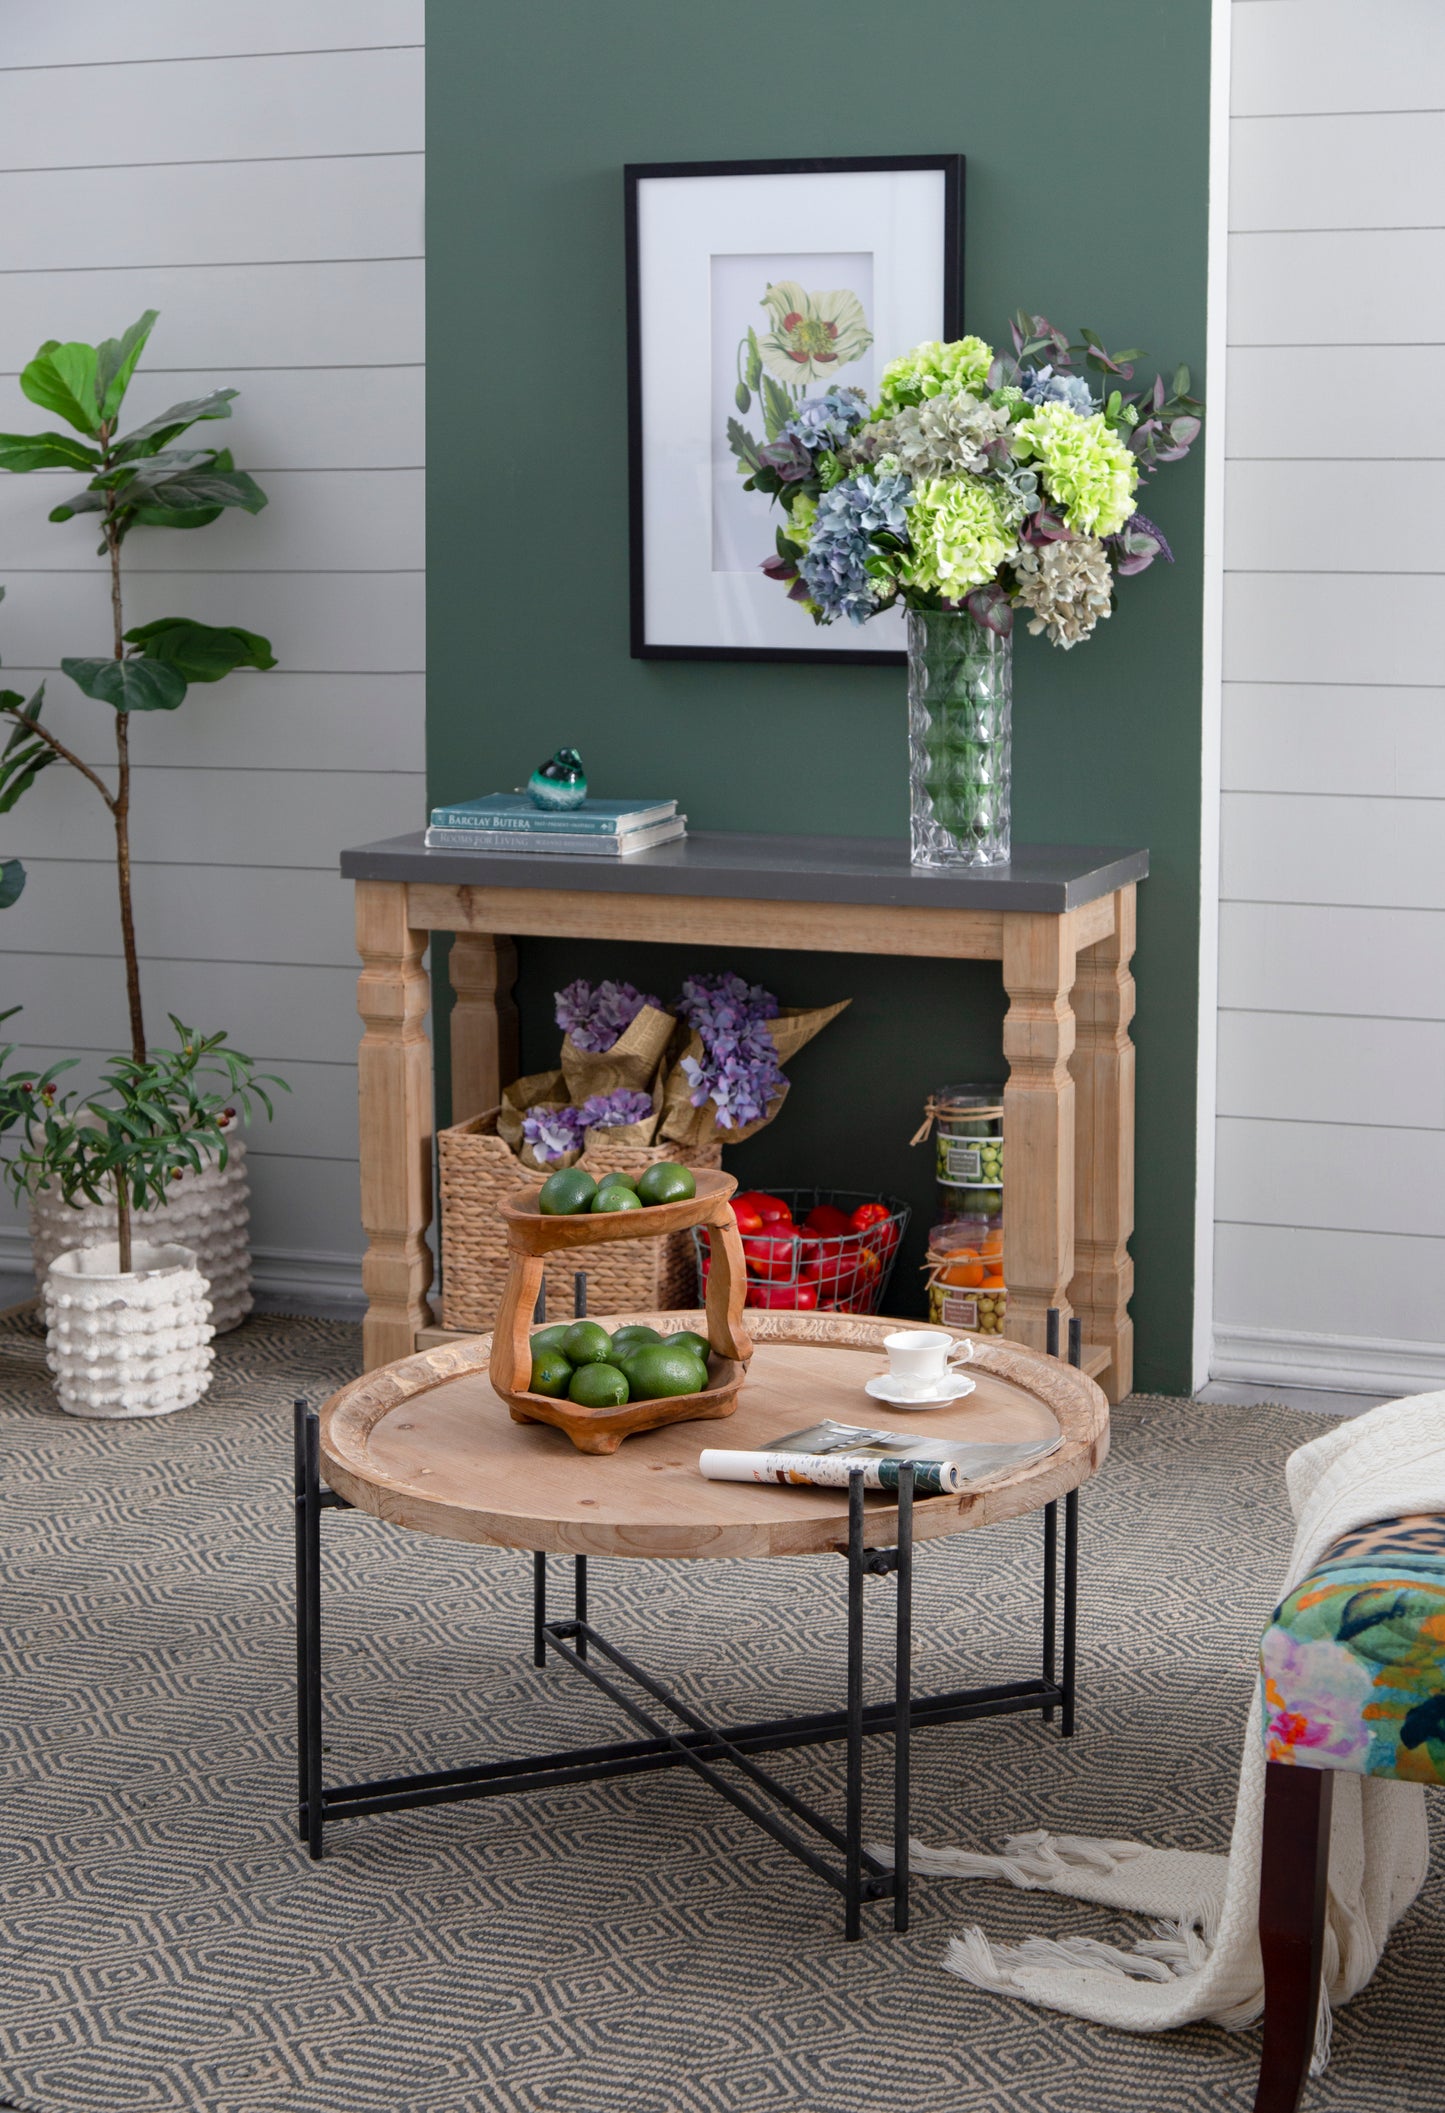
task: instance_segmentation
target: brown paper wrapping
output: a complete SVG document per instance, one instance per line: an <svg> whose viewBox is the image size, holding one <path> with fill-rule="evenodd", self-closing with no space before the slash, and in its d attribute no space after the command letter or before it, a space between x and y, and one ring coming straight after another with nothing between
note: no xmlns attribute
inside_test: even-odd
<svg viewBox="0 0 1445 2113"><path fill-rule="evenodd" d="M610 1050L598 1054L579 1050L569 1036L563 1039L560 1074L565 1082L565 1092L559 1097L577 1106L591 1096L624 1089L651 1092L676 1023L672 1015L648 1005L638 1013Z"/></svg>
<svg viewBox="0 0 1445 2113"><path fill-rule="evenodd" d="M775 1118L788 1091L787 1084L772 1100L765 1115L750 1124L724 1129L717 1128L713 1103L694 1108L689 1098L691 1089L687 1075L681 1068L682 1056L702 1057L701 1037L694 1032L679 1052L664 1082L662 1114L658 1130L658 1139L673 1142L692 1150L715 1141L725 1146L735 1144L757 1133ZM783 1065L847 1007L849 999L828 1007L786 1010L766 1024L780 1061Z"/></svg>

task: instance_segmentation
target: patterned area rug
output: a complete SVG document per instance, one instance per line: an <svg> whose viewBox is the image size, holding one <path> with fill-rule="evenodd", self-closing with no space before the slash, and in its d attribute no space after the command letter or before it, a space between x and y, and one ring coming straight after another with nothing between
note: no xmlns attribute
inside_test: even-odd
<svg viewBox="0 0 1445 2113"><path fill-rule="evenodd" d="M844 1945L836 1896L684 1771L336 1825L319 1868L295 1841L289 1400L321 1395L357 1370L357 1332L342 1323L264 1318L223 1339L210 1398L178 1418L120 1426L70 1421L52 1405L38 1337L13 1319L0 1337L0 1651L0 2091L31 2113L784 2113L1208 2113L1250 2106L1259 2036L1204 2029L1140 2040L973 1992L938 1969L946 1935L975 1918L996 1935L1122 1929L1093 1907L993 1886L918 1881L912 1933L898 1938L875 1907L862 1944ZM926 1730L915 1738L916 1829L925 1838L986 1846L1035 1824L1214 1850L1226 1846L1253 1655L1290 1539L1279 1466L1320 1422L1284 1409L1232 1409L1137 1398L1117 1417L1113 1459L1083 1500L1082 1715L1075 1742L1024 1719ZM329 1776L334 1780L628 1735L602 1698L530 1663L528 1559L410 1537L354 1513L325 1518ZM754 1564L593 1563L592 1617L713 1712L741 1719L835 1705L842 1688L843 1574L835 1560ZM1441 2105L1437 2002L1445 1974L1445 1857L1369 1990L1337 2020L1334 2064L1306 2101L1311 2113L1400 2113ZM1013 1678L1034 1670L1040 1533L1037 1519L921 1549L916 1584L919 1687ZM775 1758L779 1773L836 1812L841 1750L827 1746ZM885 1691L891 1585L869 1583L872 1692ZM888 1742L867 1744L869 1793L886 1816Z"/></svg>

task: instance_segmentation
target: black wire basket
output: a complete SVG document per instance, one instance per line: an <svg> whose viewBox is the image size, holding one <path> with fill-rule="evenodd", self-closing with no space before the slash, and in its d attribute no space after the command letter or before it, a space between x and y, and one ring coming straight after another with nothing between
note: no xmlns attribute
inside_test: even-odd
<svg viewBox="0 0 1445 2113"><path fill-rule="evenodd" d="M869 1315L880 1312L911 1212L910 1204L898 1197L824 1188L777 1188L764 1192L789 1206L794 1224L743 1235L749 1306ZM809 1213L825 1205L850 1216L860 1206L881 1204L889 1215L860 1231L817 1233L804 1223ZM692 1235L697 1264L700 1298L705 1297L709 1262L706 1237L694 1229Z"/></svg>

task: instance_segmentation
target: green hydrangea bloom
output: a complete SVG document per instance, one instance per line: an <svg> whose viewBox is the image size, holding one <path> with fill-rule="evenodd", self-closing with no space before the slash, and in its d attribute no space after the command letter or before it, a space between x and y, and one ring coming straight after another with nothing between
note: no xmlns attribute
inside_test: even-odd
<svg viewBox="0 0 1445 2113"><path fill-rule="evenodd" d="M1016 554L1016 543L994 491L982 477L935 478L915 487L908 527L914 551L901 572L906 583L956 601L971 589L993 580L1001 565Z"/></svg>
<svg viewBox="0 0 1445 2113"><path fill-rule="evenodd" d="M952 342L926 342L887 364L882 374L878 402L872 415L875 419L888 416L904 407L915 405L944 392L983 395L994 356L992 349L977 337L967 336Z"/></svg>
<svg viewBox="0 0 1445 2113"><path fill-rule="evenodd" d="M1076 534L1102 538L1117 533L1132 512L1139 471L1134 456L1108 426L1102 413L1083 416L1061 403L1047 403L1014 428L1014 452L1017 460L1038 460L1046 491L1061 510L1068 527Z"/></svg>
<svg viewBox="0 0 1445 2113"><path fill-rule="evenodd" d="M788 524L784 532L789 541L806 550L811 539L812 531L817 512L817 499L807 493L799 492L794 498L788 513Z"/></svg>

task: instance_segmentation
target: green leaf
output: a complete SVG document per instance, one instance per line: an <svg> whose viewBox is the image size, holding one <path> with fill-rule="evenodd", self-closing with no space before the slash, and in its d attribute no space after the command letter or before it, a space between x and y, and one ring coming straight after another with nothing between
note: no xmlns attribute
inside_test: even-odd
<svg viewBox="0 0 1445 2113"><path fill-rule="evenodd" d="M167 446L169 442L196 422L230 418L230 403L240 394L236 389L226 388L201 398L191 399L175 405L152 420L121 437L112 454L116 462L126 462L142 456L152 456Z"/></svg>
<svg viewBox="0 0 1445 2113"><path fill-rule="evenodd" d="M1173 394L1179 397L1187 396L1190 386L1190 371L1187 365L1180 365L1175 371L1172 384Z"/></svg>
<svg viewBox="0 0 1445 2113"><path fill-rule="evenodd" d="M737 419L729 417L726 424L726 431L730 449L742 464L755 471L763 467L755 441Z"/></svg>
<svg viewBox="0 0 1445 2113"><path fill-rule="evenodd" d="M238 627L214 627L183 619L160 619L125 632L126 641L141 646L145 658L174 667L189 682L214 682L242 666L266 671L276 664L268 639Z"/></svg>
<svg viewBox="0 0 1445 2113"><path fill-rule="evenodd" d="M40 717L44 699L44 682L29 701L23 703L18 693L0 690L0 711L15 718L15 724L0 758L7 757L29 734Z"/></svg>
<svg viewBox="0 0 1445 2113"><path fill-rule="evenodd" d="M112 658L66 658L61 661L62 670L89 698L108 703L118 711L175 709L186 696L187 682L180 672L160 661L142 657L119 661Z"/></svg>
<svg viewBox="0 0 1445 2113"><path fill-rule="evenodd" d="M793 416L794 405L786 389L769 374L764 373L762 377L762 397L765 414L766 437L770 441L776 439L782 428Z"/></svg>
<svg viewBox="0 0 1445 2113"><path fill-rule="evenodd" d="M23 394L42 408L62 417L72 428L85 433L97 433L101 422L96 386L98 355L96 348L76 342L64 344L51 340L42 345L34 359L22 370L20 381Z"/></svg>
<svg viewBox="0 0 1445 2113"><path fill-rule="evenodd" d="M14 905L24 890L26 879L25 869L18 860L0 861L0 910Z"/></svg>
<svg viewBox="0 0 1445 2113"><path fill-rule="evenodd" d="M37 740L26 747L21 747L0 761L0 813L10 811L42 771L57 760L55 753L45 742Z"/></svg>
<svg viewBox="0 0 1445 2113"><path fill-rule="evenodd" d="M52 509L47 518L52 522L62 522L67 521L79 514L104 510L106 505L106 493L92 487L88 487ZM106 547L102 543L101 551Z"/></svg>
<svg viewBox="0 0 1445 2113"><path fill-rule="evenodd" d="M144 526L191 528L205 525L227 507L238 507L254 515L265 507L268 499L248 473L233 470L228 455L223 453L214 464L167 480L133 510L134 521Z"/></svg>
<svg viewBox="0 0 1445 2113"><path fill-rule="evenodd" d="M65 434L50 431L31 435L0 433L0 470L22 473L38 469L57 468L85 469L99 466L102 459L98 451Z"/></svg>
<svg viewBox="0 0 1445 2113"><path fill-rule="evenodd" d="M112 467L93 479L90 489L102 491L111 490L128 498L134 493L155 488L184 474L193 474L198 468L214 466L219 460L219 451L209 448L161 451Z"/></svg>
<svg viewBox="0 0 1445 2113"><path fill-rule="evenodd" d="M106 340L97 349L96 395L102 418L113 424L138 361L158 316L158 311L148 310L124 334L120 340Z"/></svg>

